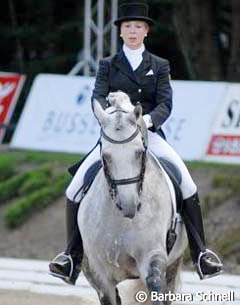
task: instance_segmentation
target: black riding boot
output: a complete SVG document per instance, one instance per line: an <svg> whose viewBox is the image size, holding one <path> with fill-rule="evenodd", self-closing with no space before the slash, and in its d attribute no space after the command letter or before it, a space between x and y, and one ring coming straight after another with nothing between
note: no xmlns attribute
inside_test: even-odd
<svg viewBox="0 0 240 305"><path fill-rule="evenodd" d="M204 232L203 225L201 210L199 203L198 193L196 193L191 197L184 200L183 205L183 210L182 215L186 228L192 260L197 269L197 271L201 279L212 277L219 274L222 270L223 266L219 258L213 251L206 249Z"/></svg>
<svg viewBox="0 0 240 305"><path fill-rule="evenodd" d="M49 265L50 274L54 276L62 279L69 284L74 285L81 270L81 263L83 256L83 250L82 239L78 228L77 219L78 210L80 203L75 203L67 199L66 212L67 236L67 247L65 252L58 254L52 261Z"/></svg>

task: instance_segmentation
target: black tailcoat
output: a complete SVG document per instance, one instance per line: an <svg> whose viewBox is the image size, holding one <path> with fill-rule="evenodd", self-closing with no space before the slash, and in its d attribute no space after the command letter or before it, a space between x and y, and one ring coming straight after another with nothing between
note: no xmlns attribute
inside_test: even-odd
<svg viewBox="0 0 240 305"><path fill-rule="evenodd" d="M143 60L137 69L134 72L123 51L122 50L114 56L102 59L99 63L99 67L93 92L92 99L95 98L100 102L104 109L108 107L109 105L106 99L107 95L111 92L122 91L128 94L133 105L140 101L143 109L143 114L150 114L153 124L152 131L155 131L164 136L161 127L162 125L170 115L172 108L172 91L169 80L170 70L168 61L152 54L146 50L143 53Z"/></svg>
<svg viewBox="0 0 240 305"><path fill-rule="evenodd" d="M169 80L170 70L168 61L152 54L145 50L143 53L143 60L137 70L133 71L122 49L119 53L112 57L102 59L99 63L99 67L93 92L92 99L96 98L105 110L109 105L106 99L107 95L111 92L122 91L128 94L133 105L140 101L143 109L143 114L150 114L153 124L152 131L156 131L160 135L165 138L164 134L161 128L162 125L170 115L172 108L172 91ZM79 167L83 160L69 168L70 173L74 175Z"/></svg>

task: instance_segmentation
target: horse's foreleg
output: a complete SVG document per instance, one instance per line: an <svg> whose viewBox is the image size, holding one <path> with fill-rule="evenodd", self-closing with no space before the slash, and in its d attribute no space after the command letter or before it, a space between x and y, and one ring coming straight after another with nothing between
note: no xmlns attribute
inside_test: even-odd
<svg viewBox="0 0 240 305"><path fill-rule="evenodd" d="M153 255L155 256L151 257L144 269L145 269L145 272L143 273L141 277L142 277L145 283L149 293L149 297L153 305L160 305L167 304L159 298L159 294L164 294L166 290L166 265L165 260L163 260L162 256L158 255Z"/></svg>
<svg viewBox="0 0 240 305"><path fill-rule="evenodd" d="M169 266L168 266L166 274L167 284L167 292L171 292L174 293L176 289L176 287L178 283L180 270L182 261L182 257L180 257L176 259L174 263L173 263Z"/></svg>
<svg viewBox="0 0 240 305"><path fill-rule="evenodd" d="M99 283L94 285L94 286L92 285L95 289L97 292L99 299L101 305L121 305L121 299L119 295L118 290L115 285L110 282L109 283L105 283L101 282L100 286Z"/></svg>
<svg viewBox="0 0 240 305"><path fill-rule="evenodd" d="M84 258L83 267L84 274L93 288L96 290L101 305L121 305L121 301L116 284L115 282L110 280L105 276L103 275L107 274L107 272L104 268L100 268L101 265L98 261L98 264L95 263L96 266L98 266L98 272L94 271L92 267L91 269L91 266L95 265L89 263L89 259L85 256Z"/></svg>
<svg viewBox="0 0 240 305"><path fill-rule="evenodd" d="M115 288L115 294L114 291L114 286L113 289L112 293L110 294L107 292L102 291L98 293L99 298L101 305L121 305L121 299L119 295L118 290L119 289Z"/></svg>

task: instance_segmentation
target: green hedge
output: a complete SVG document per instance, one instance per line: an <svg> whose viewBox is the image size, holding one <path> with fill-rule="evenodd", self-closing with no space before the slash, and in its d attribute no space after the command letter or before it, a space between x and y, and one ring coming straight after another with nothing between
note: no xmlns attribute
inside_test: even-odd
<svg viewBox="0 0 240 305"><path fill-rule="evenodd" d="M50 166L45 166L29 172L28 173L27 177L25 180L18 190L18 194L21 195L26 195L30 193L35 190L41 189L43 187L47 186L51 184L51 180L53 173L53 168L52 170Z"/></svg>
<svg viewBox="0 0 240 305"><path fill-rule="evenodd" d="M23 184L27 177L27 173L20 173L22 174L18 174L9 179L5 181L0 183L0 204L7 200L9 200L17 196L19 187Z"/></svg>
<svg viewBox="0 0 240 305"><path fill-rule="evenodd" d="M30 194L25 196L25 197L14 201L13 203L9 204L5 211L5 216L4 214L6 225L10 228L15 228L19 226L29 218L37 211L45 207L51 203L63 193L69 181L69 175L61 175L51 182L52 184L38 190L36 190Z"/></svg>
<svg viewBox="0 0 240 305"><path fill-rule="evenodd" d="M2 214L3 219L9 228L14 228L20 225L26 220L31 217L31 215L55 201L55 199L63 194L71 178L66 170L68 166L79 160L82 156L78 154L55 153L47 152L25 151L11 151L4 152L6 151L0 153L0 205L5 203L4 211Z"/></svg>
<svg viewBox="0 0 240 305"><path fill-rule="evenodd" d="M1 203L19 196L19 195L23 195L27 194L32 191L43 187L44 186L49 184L50 183L51 173L51 167L49 166L42 166L44 167L37 168L27 172L21 173L18 174L12 177L7 180L0 183L0 203Z"/></svg>
<svg viewBox="0 0 240 305"><path fill-rule="evenodd" d="M15 172L15 165L12 159L5 155L6 156L1 156L0 161L0 182L5 180L12 176Z"/></svg>

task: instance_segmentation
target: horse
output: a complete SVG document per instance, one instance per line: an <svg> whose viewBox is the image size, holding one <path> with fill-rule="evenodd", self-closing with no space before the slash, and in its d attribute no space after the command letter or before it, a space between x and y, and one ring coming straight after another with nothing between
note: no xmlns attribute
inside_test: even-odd
<svg viewBox="0 0 240 305"><path fill-rule="evenodd" d="M108 95L112 106L105 111L97 100L92 101L93 111L101 127L101 135L100 139L102 167L97 174L90 188L82 200L78 214L78 224L82 236L84 251L84 255L82 267L85 276L91 285L96 290L101 305L122 305L117 285L122 282L129 279L138 279L143 285L151 302L151 293L159 293L174 292L181 263L181 259L186 246L186 232L182 222L176 223L177 239L170 253L168 253L166 243L167 235L173 221L176 217L176 205L175 198L172 193L172 186L162 167L148 149L146 136L147 132L142 117L142 109L140 105L133 106L125 93L118 92ZM171 304L170 300L153 300L150 304L158 305L163 304ZM133 298L131 304L135 303Z"/></svg>

